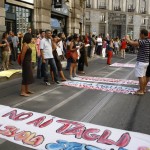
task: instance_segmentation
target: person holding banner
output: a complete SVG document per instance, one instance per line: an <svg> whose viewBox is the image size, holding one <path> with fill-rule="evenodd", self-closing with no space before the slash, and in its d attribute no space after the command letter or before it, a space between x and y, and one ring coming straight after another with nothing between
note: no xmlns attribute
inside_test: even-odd
<svg viewBox="0 0 150 150"><path fill-rule="evenodd" d="M148 37L148 31L146 29L142 29L140 32L140 39L137 41L131 41L129 37L130 36L126 36L126 40L130 45L135 46L139 46L139 50L137 56L137 60L135 68L135 76L138 77L139 81L139 90L134 93L137 95L144 95L146 86L146 70L149 64L150 48L150 40L146 37Z"/></svg>

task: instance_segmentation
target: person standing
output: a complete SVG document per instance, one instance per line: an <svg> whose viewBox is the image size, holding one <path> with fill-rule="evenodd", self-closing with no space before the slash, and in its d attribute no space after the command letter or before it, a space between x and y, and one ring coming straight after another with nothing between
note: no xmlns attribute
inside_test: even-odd
<svg viewBox="0 0 150 150"><path fill-rule="evenodd" d="M43 67L44 71L44 81L46 85L50 85L50 84L48 77L49 75L48 70L49 70L48 67L49 64L54 74L54 79L57 84L61 84L60 83L58 80L58 72L56 64L54 58L52 50L52 32L50 30L46 30L45 33L45 38L42 39L40 43L40 47L42 59L42 61L44 65Z"/></svg>
<svg viewBox="0 0 150 150"><path fill-rule="evenodd" d="M67 80L64 74L62 69L61 58L63 54L61 47L58 47L61 45L58 44L61 39L56 36L58 35L54 35L52 36L53 38L53 54L57 68L59 72L61 79L61 81L66 81ZM51 74L52 78L52 81L54 81L54 79L53 70Z"/></svg>
<svg viewBox="0 0 150 150"><path fill-rule="evenodd" d="M32 68L34 71L34 69L36 65L37 52L38 50L37 49L36 42L36 38L34 38L32 37L31 43L28 44L28 45L32 50L31 60L32 64Z"/></svg>
<svg viewBox="0 0 150 150"><path fill-rule="evenodd" d="M107 51L107 56L108 54L107 60L107 64L110 65L111 65L111 61L113 54L113 47L114 49L113 45L113 41L112 38L109 42L108 40Z"/></svg>
<svg viewBox="0 0 150 150"><path fill-rule="evenodd" d="M9 34L7 40L9 44L10 50L10 54L9 58L10 56L9 60L9 64L12 65L13 65L12 60L12 53L13 49L12 36L12 31L9 31Z"/></svg>
<svg viewBox="0 0 150 150"><path fill-rule="evenodd" d="M85 74L84 67L84 65L88 66L85 62L86 53L85 48L84 38L86 38L84 36L80 36L80 43L79 41L80 49L80 55L78 65L78 73L81 74Z"/></svg>
<svg viewBox="0 0 150 150"><path fill-rule="evenodd" d="M19 40L17 36L16 37L13 31L12 34L12 41L13 45L12 54L12 58L15 62L17 60L18 54L18 48Z"/></svg>
<svg viewBox="0 0 150 150"><path fill-rule="evenodd" d="M40 78L44 76L44 75L43 71L44 72L43 70L42 59L40 48L40 42L45 36L45 31L41 31L39 36L38 36L36 41L37 51L37 78L40 79L42 79Z"/></svg>
<svg viewBox="0 0 150 150"><path fill-rule="evenodd" d="M31 95L29 94L33 94L34 93L30 91L28 87L28 85L33 83L34 82L33 75L32 65L31 61L32 49L30 48L28 44L30 44L32 39L32 37L30 33L26 33L24 36L23 41L23 46L21 52L21 57L22 73L22 79L21 94L19 95L27 97Z"/></svg>
<svg viewBox="0 0 150 150"><path fill-rule="evenodd" d="M94 56L95 51L96 43L95 35L92 35L92 37L91 41L92 39L91 44L91 52L90 57L93 58Z"/></svg>
<svg viewBox="0 0 150 150"><path fill-rule="evenodd" d="M97 55L101 55L102 53L102 39L100 34L99 37L97 39L97 52L96 50Z"/></svg>
<svg viewBox="0 0 150 150"><path fill-rule="evenodd" d="M124 37L121 43L121 58L125 59L125 49L127 48L127 44L125 39Z"/></svg>
<svg viewBox="0 0 150 150"><path fill-rule="evenodd" d="M106 56L106 52L107 44L106 39L103 39L102 48L102 57L105 58Z"/></svg>
<svg viewBox="0 0 150 150"><path fill-rule="evenodd" d="M77 77L76 70L77 70L78 56L78 52L76 52L80 49L79 42L79 38L78 34L74 34L73 39L70 44L71 58L70 74L70 79L73 80L73 74L74 72L74 77Z"/></svg>
<svg viewBox="0 0 150 150"><path fill-rule="evenodd" d="M119 44L119 40L116 38L114 42L114 47L115 55L119 55L119 47L120 49Z"/></svg>
<svg viewBox="0 0 150 150"><path fill-rule="evenodd" d="M5 31L2 36L2 46L1 44L2 48L2 66L1 70L8 70L9 69L9 65L10 53L11 53L10 48L9 42L7 41L8 37L8 35Z"/></svg>
<svg viewBox="0 0 150 150"><path fill-rule="evenodd" d="M126 36L126 40L130 45L134 46L138 46L139 48L139 50L137 56L137 60L135 68L135 76L138 77L139 81L139 90L134 93L134 94L139 95L144 95L146 86L146 70L149 64L150 50L150 40L148 40L148 31L146 29L142 29L140 32L140 39L137 41L131 41L129 37L130 36Z"/></svg>

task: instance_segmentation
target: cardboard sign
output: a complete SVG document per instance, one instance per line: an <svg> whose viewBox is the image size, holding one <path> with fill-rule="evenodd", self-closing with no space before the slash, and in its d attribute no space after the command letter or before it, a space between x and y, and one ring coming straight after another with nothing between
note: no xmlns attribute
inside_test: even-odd
<svg viewBox="0 0 150 150"><path fill-rule="evenodd" d="M18 109L0 105L0 138L2 138L20 145L34 149L39 150L108 150L112 149L117 150L148 150L150 147L150 136L148 135L120 130L102 126L86 123L68 120L59 118L52 116L25 110Z"/></svg>
<svg viewBox="0 0 150 150"><path fill-rule="evenodd" d="M99 83L109 83L113 84L128 85L139 85L139 81L135 80L129 80L121 79L107 78L96 77L84 76L79 76L72 79L75 79L73 80L82 81L94 82ZM147 86L150 86L150 84L149 82Z"/></svg>
<svg viewBox="0 0 150 150"><path fill-rule="evenodd" d="M67 86L79 88L82 88L94 90L99 90L103 91L112 92L126 94L133 94L136 93L134 92L138 90L137 88L127 87L116 85L112 85L108 84L110 85L105 84L93 83L86 82L76 81L65 81L67 82L63 82L62 84Z"/></svg>
<svg viewBox="0 0 150 150"><path fill-rule="evenodd" d="M115 63L109 66L118 67L124 67L135 68L135 64L125 64L119 63Z"/></svg>

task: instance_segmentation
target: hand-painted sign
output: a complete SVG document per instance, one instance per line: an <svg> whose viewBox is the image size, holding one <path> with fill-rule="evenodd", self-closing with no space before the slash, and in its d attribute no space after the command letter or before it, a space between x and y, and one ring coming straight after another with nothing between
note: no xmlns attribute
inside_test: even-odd
<svg viewBox="0 0 150 150"><path fill-rule="evenodd" d="M73 80L82 81L94 82L99 83L109 83L113 84L128 85L139 85L139 81L133 80L118 79L110 78L105 78L97 77L83 76L79 76L72 79L75 79ZM150 86L150 84L149 82L147 86Z"/></svg>
<svg viewBox="0 0 150 150"><path fill-rule="evenodd" d="M96 150L108 150L112 149L117 150L144 150L150 148L150 136L148 135L120 130L102 126L95 125L87 123L80 122L67 120L48 115L37 113L30 111L23 110L0 105L0 138L2 138L23 146L38 150Z"/></svg>
<svg viewBox="0 0 150 150"><path fill-rule="evenodd" d="M115 85L109 85L105 84L93 83L86 82L76 81L65 81L67 82L63 82L62 84L68 86L79 88L82 88L94 90L99 90L103 91L112 92L126 94L131 94L136 93L134 92L138 90L137 88L127 87Z"/></svg>
<svg viewBox="0 0 150 150"><path fill-rule="evenodd" d="M124 67L135 68L135 64L125 64L119 63L115 63L109 66L118 67Z"/></svg>

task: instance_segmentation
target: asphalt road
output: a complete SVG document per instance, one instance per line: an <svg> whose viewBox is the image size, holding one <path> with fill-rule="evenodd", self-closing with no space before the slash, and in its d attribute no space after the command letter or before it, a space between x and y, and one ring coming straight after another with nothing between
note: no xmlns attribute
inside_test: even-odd
<svg viewBox="0 0 150 150"><path fill-rule="evenodd" d="M53 85L49 86L45 86L42 81L36 79L34 84L31 85L31 89L36 92L32 96L28 98L20 97L19 95L21 79L19 78L4 83L0 83L0 104L32 111L49 114L59 117L72 120L88 122L99 125L132 131L143 133L150 134L150 93L146 93L144 96L128 95L113 93L106 92L93 90L84 89L80 89L72 87ZM124 79L137 80L134 76L134 72L133 68L121 68L111 67L106 64L106 59L99 59L95 59L89 63L89 67L85 69L88 76L103 77L113 78L120 79ZM29 148L23 147L9 142L4 140L0 139L0 150L30 150ZM121 59L116 57L113 58L113 62L128 63L135 63L136 59L136 55L128 54L125 59ZM64 74L68 75L67 70ZM137 87L136 85L131 87Z"/></svg>

